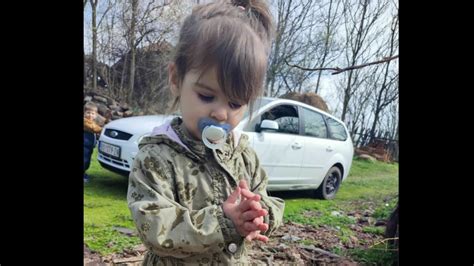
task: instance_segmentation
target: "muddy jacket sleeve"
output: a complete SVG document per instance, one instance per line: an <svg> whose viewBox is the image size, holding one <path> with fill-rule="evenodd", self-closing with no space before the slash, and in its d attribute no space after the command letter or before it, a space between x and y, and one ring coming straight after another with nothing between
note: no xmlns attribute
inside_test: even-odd
<svg viewBox="0 0 474 266"><path fill-rule="evenodd" d="M174 190L174 171L170 161L160 156L160 150L152 152L153 146L156 150L157 145L147 145L141 149L135 160L130 174L127 198L129 207L141 239L146 246L152 249L158 256L170 256L178 258L182 258L202 253L221 252L229 238L240 238L232 228L228 228L229 224L226 220L220 205L211 205L198 210L189 210L178 203Z"/></svg>

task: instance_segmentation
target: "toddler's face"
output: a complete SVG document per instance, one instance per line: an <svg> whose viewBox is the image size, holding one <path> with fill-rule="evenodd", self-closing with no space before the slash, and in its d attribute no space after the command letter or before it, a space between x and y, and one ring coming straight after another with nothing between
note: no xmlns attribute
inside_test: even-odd
<svg viewBox="0 0 474 266"><path fill-rule="evenodd" d="M84 113L84 117L90 120L95 120L97 116L97 112L93 110L86 110Z"/></svg>
<svg viewBox="0 0 474 266"><path fill-rule="evenodd" d="M180 107L184 125L192 137L197 140L201 140L201 133L198 127L198 121L202 118L211 118L221 123L226 123L230 124L232 129L235 128L244 116L247 105L228 98L223 92L218 83L215 67L205 71L199 79L200 73L193 71L189 71L185 76L182 83L182 87L174 92L180 96Z"/></svg>

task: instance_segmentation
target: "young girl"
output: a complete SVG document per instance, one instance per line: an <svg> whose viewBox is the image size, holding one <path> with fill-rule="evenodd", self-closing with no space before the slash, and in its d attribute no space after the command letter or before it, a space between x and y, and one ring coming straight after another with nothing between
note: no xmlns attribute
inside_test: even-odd
<svg viewBox="0 0 474 266"><path fill-rule="evenodd" d="M176 98L173 107L180 106L181 116L155 129L153 135L145 138L139 143L140 150L135 159L129 179L128 203L140 237L149 250L145 258L144 265L207 264L248 264L246 246L247 241L268 241L268 237L282 222L284 201L266 194L267 176L261 166L254 150L248 146L248 136L231 130L241 121L248 107L252 113L252 103L262 92L273 26L267 4L260 1L236 1L232 3L214 3L196 6L183 24L174 60L169 66L169 80L171 91ZM224 124L229 131L226 140L217 148L209 148L203 143L201 122L206 120L216 121L217 126Z"/></svg>

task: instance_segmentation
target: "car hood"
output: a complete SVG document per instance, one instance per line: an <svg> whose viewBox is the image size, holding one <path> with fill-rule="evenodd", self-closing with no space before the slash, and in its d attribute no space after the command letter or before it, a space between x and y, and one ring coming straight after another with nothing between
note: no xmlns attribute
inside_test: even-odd
<svg viewBox="0 0 474 266"><path fill-rule="evenodd" d="M125 118L120 119L112 121L105 126L107 128L119 130L125 132L132 134L140 134L150 133L156 127L161 125L176 116L172 115L150 115L146 116L140 116Z"/></svg>

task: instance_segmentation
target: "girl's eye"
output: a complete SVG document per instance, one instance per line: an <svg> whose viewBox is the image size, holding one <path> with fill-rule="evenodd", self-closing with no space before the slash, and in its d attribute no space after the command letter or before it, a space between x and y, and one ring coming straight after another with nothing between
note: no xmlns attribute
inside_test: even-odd
<svg viewBox="0 0 474 266"><path fill-rule="evenodd" d="M231 109L239 109L242 105L241 104L229 102L229 107L230 105Z"/></svg>
<svg viewBox="0 0 474 266"><path fill-rule="evenodd" d="M215 96L208 96L201 94L198 93L198 97L204 102L208 103L213 101L214 97Z"/></svg>

